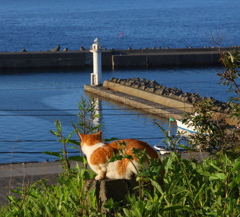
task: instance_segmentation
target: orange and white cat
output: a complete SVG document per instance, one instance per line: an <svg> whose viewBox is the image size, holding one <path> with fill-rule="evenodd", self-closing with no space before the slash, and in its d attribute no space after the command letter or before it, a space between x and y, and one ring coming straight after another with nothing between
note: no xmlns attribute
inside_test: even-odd
<svg viewBox="0 0 240 217"><path fill-rule="evenodd" d="M112 143L106 144L104 143L102 137L102 130L97 133L93 134L84 134L78 133L79 137L81 141L81 148L83 152L86 155L90 168L97 173L96 180L107 178L112 179L130 179L133 174L137 174L137 170L141 168L137 158L133 153L133 148L143 151L146 150L146 153L152 158L159 158L158 153L150 145L145 142L133 139L126 139L110 142ZM124 155L131 155L134 159L130 161L129 159L125 158L111 162L109 162L110 158L119 153L119 149L123 149L123 142L124 144ZM145 160L144 166L148 164L147 159Z"/></svg>

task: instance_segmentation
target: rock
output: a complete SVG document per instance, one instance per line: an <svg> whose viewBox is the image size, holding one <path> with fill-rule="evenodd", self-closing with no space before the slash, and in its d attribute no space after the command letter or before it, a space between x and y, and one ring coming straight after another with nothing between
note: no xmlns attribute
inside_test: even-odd
<svg viewBox="0 0 240 217"><path fill-rule="evenodd" d="M28 52L24 49L22 49L21 52Z"/></svg>
<svg viewBox="0 0 240 217"><path fill-rule="evenodd" d="M132 81L126 81L125 84L127 86L132 86L134 82Z"/></svg>
<svg viewBox="0 0 240 217"><path fill-rule="evenodd" d="M139 85L137 84L133 84L132 87L138 89L139 87Z"/></svg>
<svg viewBox="0 0 240 217"><path fill-rule="evenodd" d="M80 46L80 51L84 51L86 49L82 46Z"/></svg>
<svg viewBox="0 0 240 217"><path fill-rule="evenodd" d="M137 78L132 78L133 81L140 81L139 77L135 77Z"/></svg>
<svg viewBox="0 0 240 217"><path fill-rule="evenodd" d="M174 92L178 91L178 88L177 87L173 87L172 89Z"/></svg>
<svg viewBox="0 0 240 217"><path fill-rule="evenodd" d="M155 85L156 90L157 89L161 89L162 85L158 84L159 85Z"/></svg>
<svg viewBox="0 0 240 217"><path fill-rule="evenodd" d="M207 100L210 101L214 101L214 98L212 97L207 97Z"/></svg>
<svg viewBox="0 0 240 217"><path fill-rule="evenodd" d="M120 84L124 85L125 84L125 80L121 80L120 83Z"/></svg>
<svg viewBox="0 0 240 217"><path fill-rule="evenodd" d="M192 96L189 98L192 100L190 100L192 104L196 104L194 103L198 102L198 97Z"/></svg>
<svg viewBox="0 0 240 217"><path fill-rule="evenodd" d="M178 96L182 94L182 91L178 90L176 92L172 92L177 96Z"/></svg>
<svg viewBox="0 0 240 217"><path fill-rule="evenodd" d="M156 89L155 92L155 94L162 95L163 94L163 90L161 89Z"/></svg>
<svg viewBox="0 0 240 217"><path fill-rule="evenodd" d="M183 98L183 101L186 102L190 102L190 98L187 96Z"/></svg>
<svg viewBox="0 0 240 217"><path fill-rule="evenodd" d="M138 88L141 90L145 90L146 88L146 86L144 85L142 85Z"/></svg>
<svg viewBox="0 0 240 217"><path fill-rule="evenodd" d="M141 81L140 84L140 86L147 86L149 84L146 82Z"/></svg>
<svg viewBox="0 0 240 217"><path fill-rule="evenodd" d="M224 112L227 113L228 113L232 110L230 109L232 108L229 107L225 108Z"/></svg>
<svg viewBox="0 0 240 217"><path fill-rule="evenodd" d="M60 46L58 45L56 48L52 49L50 49L51 52L55 52L60 50Z"/></svg>
<svg viewBox="0 0 240 217"><path fill-rule="evenodd" d="M151 93L154 93L155 92L155 88L149 87L148 87L144 90Z"/></svg>
<svg viewBox="0 0 240 217"><path fill-rule="evenodd" d="M64 48L63 51L68 51L68 48Z"/></svg>

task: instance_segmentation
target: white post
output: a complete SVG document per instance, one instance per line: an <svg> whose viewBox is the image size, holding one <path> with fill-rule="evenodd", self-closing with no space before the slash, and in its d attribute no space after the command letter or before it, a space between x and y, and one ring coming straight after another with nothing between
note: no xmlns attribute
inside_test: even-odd
<svg viewBox="0 0 240 217"><path fill-rule="evenodd" d="M91 47L91 50L90 50L93 54L93 73L91 73L91 85L101 85L102 75L102 60L101 56L102 48L100 45L98 38L97 37L94 41L94 42Z"/></svg>

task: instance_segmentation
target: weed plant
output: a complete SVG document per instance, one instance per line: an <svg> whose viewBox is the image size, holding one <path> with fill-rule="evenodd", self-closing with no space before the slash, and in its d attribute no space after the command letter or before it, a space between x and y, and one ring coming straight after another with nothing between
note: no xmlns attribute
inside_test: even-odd
<svg viewBox="0 0 240 217"><path fill-rule="evenodd" d="M67 173L62 173L59 177L57 186L47 184L46 180L43 179L24 189L13 191L21 195L20 200L10 195L8 198L10 203L6 210L3 209L0 216L75 216L147 216L207 216L230 216L228 217L240 216L240 157L233 159L228 156L232 153L226 153L216 158L208 158L199 163L181 158L182 157L174 152L169 156L165 156L162 160L162 166L153 163L148 170L141 170L139 175L150 182L143 186L141 198L136 194L127 195L124 205L120 206L111 201L105 205L107 213L100 213L97 204L97 198L94 191L90 191L84 188L84 180L95 177L91 172L83 167L76 166L76 168L71 170L71 174ZM156 175L155 171L161 170L163 166L165 169L164 184L163 186L155 179ZM149 192L148 184L154 187Z"/></svg>
<svg viewBox="0 0 240 217"><path fill-rule="evenodd" d="M58 137L63 146L62 154L58 155L65 166L65 171L59 176L57 185L48 185L45 179L40 180L32 185L13 191L20 194L20 198L8 195L9 205L0 209L0 216L8 217L13 216L44 216L48 217L57 216L96 216L139 217L166 217L187 216L192 217L213 216L240 217L240 158L233 148L222 148L219 154L206 158L200 162L193 159L189 160L184 159L178 154L176 150L169 155L162 157L162 165L152 160L148 169L141 168L138 172L137 178L141 181L141 192L137 188L135 193L126 195L126 199L121 203L117 203L111 199L105 204L106 212L101 212L98 206L96 192L87 188L84 186L85 180L93 178L94 174L85 167L80 167L78 163L74 169L68 167L68 161L72 159L67 155L66 145L72 142L69 135L66 139L63 136L58 122L56 132L52 133ZM234 84L235 78L239 77L239 72L233 71L223 78ZM227 54L227 58L232 62L240 59L238 54L235 53L231 54ZM167 142L172 148L176 147L176 139L168 135ZM164 185L156 178L164 167L165 173L163 179ZM238 107L235 103L233 107L235 117L239 118L239 112ZM74 131L79 131L84 124L74 125ZM208 104L205 104L204 110ZM234 54L234 58L230 57ZM237 101L237 97L233 100Z"/></svg>

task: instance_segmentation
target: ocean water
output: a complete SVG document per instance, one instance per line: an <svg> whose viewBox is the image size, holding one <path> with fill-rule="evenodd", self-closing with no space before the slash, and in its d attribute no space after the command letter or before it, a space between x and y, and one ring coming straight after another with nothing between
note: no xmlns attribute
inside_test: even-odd
<svg viewBox="0 0 240 217"><path fill-rule="evenodd" d="M86 1L82 0L31 0L1 0L0 5L0 52L20 51L24 48L28 51L48 50L60 45L62 49L67 47L71 50L78 50L81 45L88 49L95 38L98 37L103 46L108 49L113 48L118 49L154 47L167 47L176 48L217 46L214 40L223 47L236 45L240 45L239 31L240 9L240 1L236 0L204 0L200 1L184 0L160 0L150 0L146 1L142 0L101 0L103 1L90 0Z"/></svg>
<svg viewBox="0 0 240 217"><path fill-rule="evenodd" d="M62 146L50 132L50 130L55 130L54 121L57 119L61 121L63 128L63 135L66 136L73 131L72 123L77 123L78 103L81 97L90 97L84 90L83 86L90 83L90 77L91 69L75 70L28 70L7 71L0 73L0 133L0 163L54 160L58 159L41 153L45 151L54 151L58 152ZM153 146L159 144L163 145L163 132L153 123L158 122L166 131L170 125L167 119L155 116L115 102L99 98L98 105L100 110L101 118L97 121L104 126L102 128L104 134L104 138L132 138L144 140ZM161 68L163 69L116 70L112 71L108 70L103 70L103 80L108 80L112 77L123 78L134 78L132 77L146 78L150 80L155 80L160 84L170 87L176 87L181 88L185 92L200 93L201 96L212 96L219 100L226 101L230 96L226 92L227 88L218 84L219 80L218 76L216 75L217 69L211 68ZM176 124L172 122L170 128L172 134L176 134L177 128ZM78 139L75 134L72 139ZM69 151L77 151L70 148ZM72 155L78 155L78 153L72 153ZM218 71L223 69L219 68Z"/></svg>

